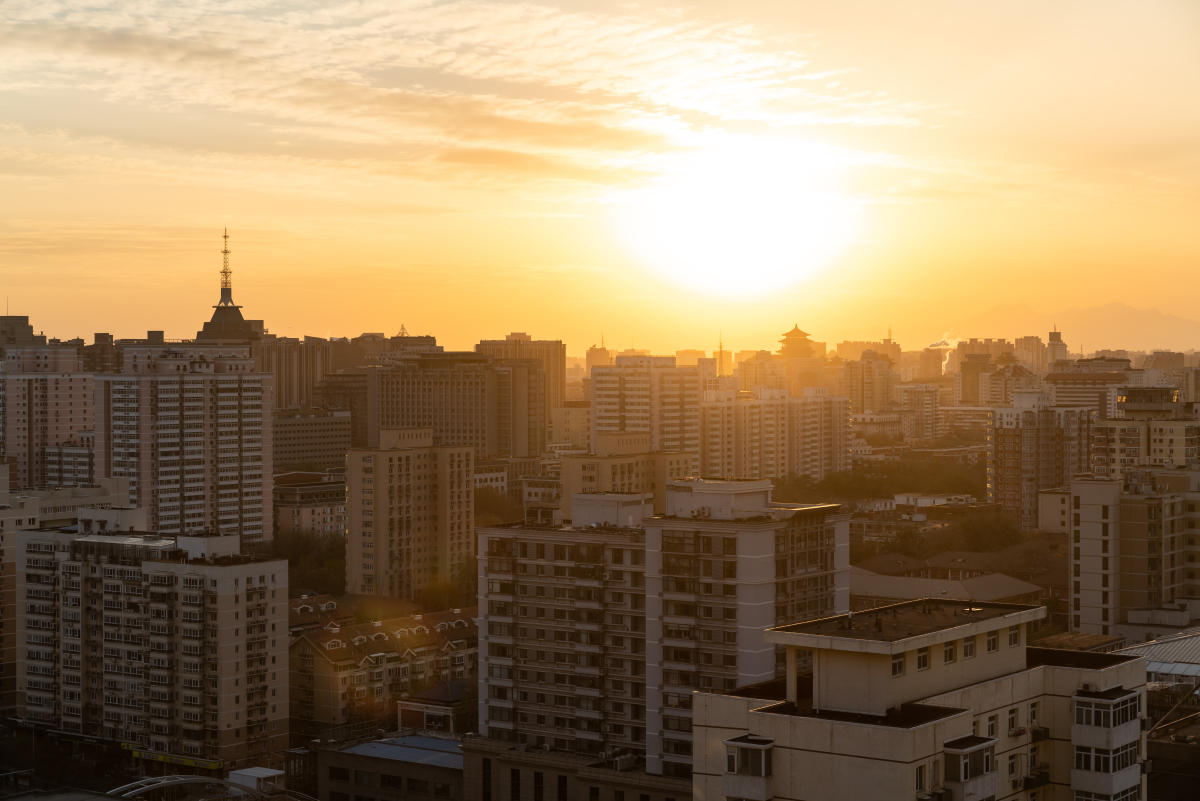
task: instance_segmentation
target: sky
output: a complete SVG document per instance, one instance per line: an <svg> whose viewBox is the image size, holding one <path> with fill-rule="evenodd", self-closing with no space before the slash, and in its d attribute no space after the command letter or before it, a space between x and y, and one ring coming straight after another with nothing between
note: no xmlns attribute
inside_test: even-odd
<svg viewBox="0 0 1200 801"><path fill-rule="evenodd" d="M1134 343L1128 330L1104 325L1113 305L1197 321L1192 286L1200 261L1200 5L1193 0L948 2L906 1L619 3L396 0L349 2L6 1L0 8L0 282L9 309L51 336L136 335L161 328L172 338L192 337L218 298L222 230L229 228L235 299L277 335L352 336L368 331L430 333L451 349L515 331L566 342L572 356L599 342L654 351L770 348L795 323L822 342L893 336L911 350L944 337L1043 335L1060 316L1077 321L1088 347L1200 348L1191 325L1164 326Z"/></svg>

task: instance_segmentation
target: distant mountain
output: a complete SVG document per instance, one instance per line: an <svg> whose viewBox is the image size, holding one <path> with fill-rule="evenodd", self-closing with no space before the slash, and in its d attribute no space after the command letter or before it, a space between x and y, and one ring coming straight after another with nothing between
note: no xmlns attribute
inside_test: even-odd
<svg viewBox="0 0 1200 801"><path fill-rule="evenodd" d="M1078 353L1081 345L1089 354L1097 349L1158 350L1186 351L1200 349L1200 321L1163 313L1155 309L1136 309L1119 301L1098 307L1074 308L1056 312L1039 312L1024 304L1001 306L955 323L952 332L957 338L986 337L1011 339L1028 335L1039 335L1045 343L1049 331L1056 325L1072 353Z"/></svg>

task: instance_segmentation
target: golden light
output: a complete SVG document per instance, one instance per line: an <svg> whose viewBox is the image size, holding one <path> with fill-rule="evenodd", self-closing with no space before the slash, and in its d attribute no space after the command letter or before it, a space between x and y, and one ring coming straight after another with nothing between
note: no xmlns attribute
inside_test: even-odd
<svg viewBox="0 0 1200 801"><path fill-rule="evenodd" d="M721 295L754 296L767 294L801 282L829 266L852 242L858 214L856 204L836 191L835 182L841 161L831 149L755 137L722 135L708 145L671 160L658 183L632 193L619 213L619 227L628 246L643 263L673 282L704 292Z"/></svg>

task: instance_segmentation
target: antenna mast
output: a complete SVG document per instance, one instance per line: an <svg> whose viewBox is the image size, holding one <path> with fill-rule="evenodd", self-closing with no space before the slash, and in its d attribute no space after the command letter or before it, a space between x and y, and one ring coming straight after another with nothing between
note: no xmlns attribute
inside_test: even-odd
<svg viewBox="0 0 1200 801"><path fill-rule="evenodd" d="M229 236L226 228L223 235L224 245L222 252L223 258L223 267L221 271L221 288L224 290L231 289L231 270L229 264L229 256L231 252L228 248L228 240Z"/></svg>

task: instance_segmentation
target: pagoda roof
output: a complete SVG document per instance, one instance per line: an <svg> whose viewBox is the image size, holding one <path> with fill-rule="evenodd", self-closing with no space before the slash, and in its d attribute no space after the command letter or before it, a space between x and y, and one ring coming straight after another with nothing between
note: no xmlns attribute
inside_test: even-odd
<svg viewBox="0 0 1200 801"><path fill-rule="evenodd" d="M798 325L794 325L792 330L783 334L784 337L793 337L797 336L802 337L807 337L812 336L798 328Z"/></svg>

